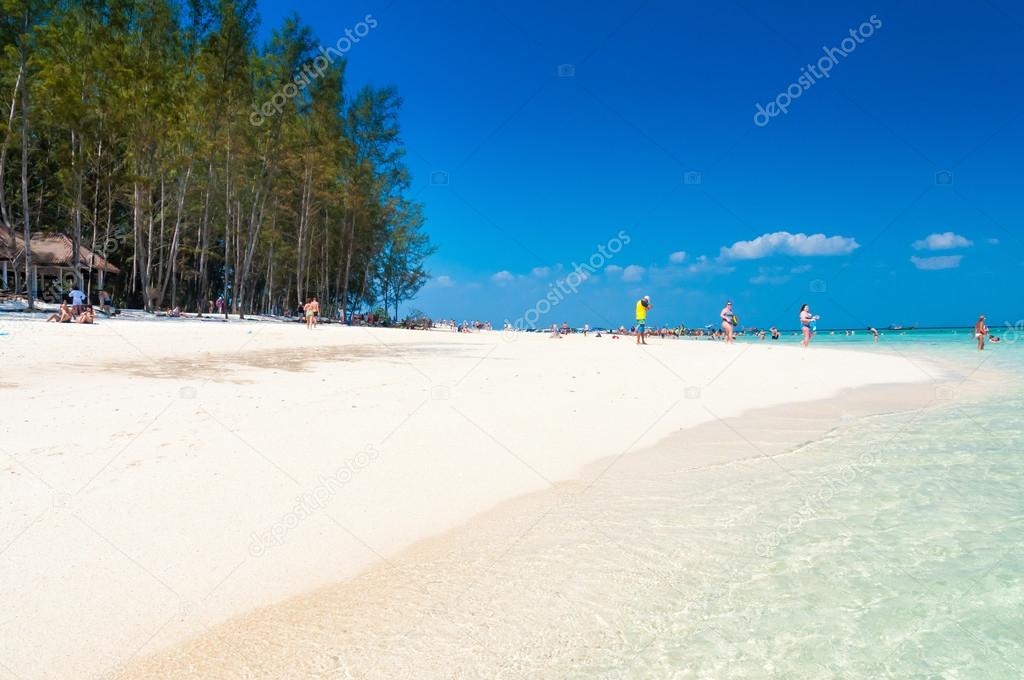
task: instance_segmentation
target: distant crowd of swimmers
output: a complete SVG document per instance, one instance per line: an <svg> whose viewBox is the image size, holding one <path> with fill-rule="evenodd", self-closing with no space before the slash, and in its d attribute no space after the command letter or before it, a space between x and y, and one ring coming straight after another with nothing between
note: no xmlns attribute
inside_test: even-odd
<svg viewBox="0 0 1024 680"><path fill-rule="evenodd" d="M492 330L492 322L475 320L471 322L464 320L460 323L453 319L443 319L431 322L433 328L447 331L466 333ZM510 329L510 324L506 324L506 330Z"/></svg>

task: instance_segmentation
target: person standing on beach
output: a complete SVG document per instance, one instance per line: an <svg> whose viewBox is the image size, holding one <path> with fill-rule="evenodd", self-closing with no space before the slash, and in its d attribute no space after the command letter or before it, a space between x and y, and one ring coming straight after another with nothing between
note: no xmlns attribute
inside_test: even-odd
<svg viewBox="0 0 1024 680"><path fill-rule="evenodd" d="M726 335L725 340L727 344L734 342L734 328L735 316L732 307L732 302L730 299L720 313L720 317L722 322L722 328Z"/></svg>
<svg viewBox="0 0 1024 680"><path fill-rule="evenodd" d="M312 329L315 324L315 318L316 311L315 298L311 296L303 306L304 317L307 329Z"/></svg>
<svg viewBox="0 0 1024 680"><path fill-rule="evenodd" d="M874 327L870 327L869 330L872 333L874 342L877 343L879 339L879 334L878 330Z"/></svg>
<svg viewBox="0 0 1024 680"><path fill-rule="evenodd" d="M986 324L986 319L985 315L980 315L974 327L975 335L978 342L978 350L980 351L984 350L985 342L989 330Z"/></svg>
<svg viewBox="0 0 1024 680"><path fill-rule="evenodd" d="M69 294L71 300L73 312L76 317L83 313L86 295L77 285Z"/></svg>
<svg viewBox="0 0 1024 680"><path fill-rule="evenodd" d="M105 289L101 289L98 293L98 298L100 311L108 315L109 316L112 311L112 299L109 293Z"/></svg>
<svg viewBox="0 0 1024 680"><path fill-rule="evenodd" d="M650 298L646 295L636 303L636 322L637 320L636 330L637 344L647 344L645 339L646 331L646 320L647 312L651 309Z"/></svg>
<svg viewBox="0 0 1024 680"><path fill-rule="evenodd" d="M813 335L812 323L820 318L820 317L811 314L808 304L803 304L800 310L800 321L802 329L803 337L801 344L805 349L808 345Z"/></svg>

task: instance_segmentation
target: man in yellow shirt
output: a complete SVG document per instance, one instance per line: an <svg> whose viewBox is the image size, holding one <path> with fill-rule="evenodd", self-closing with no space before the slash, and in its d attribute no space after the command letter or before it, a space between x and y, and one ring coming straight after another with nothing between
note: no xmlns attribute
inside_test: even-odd
<svg viewBox="0 0 1024 680"><path fill-rule="evenodd" d="M636 318L637 326L636 330L637 338L637 344L647 344L645 339L646 331L646 316L651 307L649 296L645 296L636 303Z"/></svg>

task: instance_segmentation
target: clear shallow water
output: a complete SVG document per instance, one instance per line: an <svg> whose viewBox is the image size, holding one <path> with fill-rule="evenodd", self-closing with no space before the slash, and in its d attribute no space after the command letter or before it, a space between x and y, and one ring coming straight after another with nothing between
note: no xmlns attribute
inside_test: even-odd
<svg viewBox="0 0 1024 680"><path fill-rule="evenodd" d="M629 638L636 653L569 675L588 678L594 670L611 677L734 678L1024 678L1024 369L1024 342L1003 343L982 355L954 334L918 332L880 343L878 351L901 351L912 361L934 356L958 363L966 377L998 374L997 397L959 401L957 389L942 392L942 404L919 412L862 419L771 463L762 462L707 495L699 492L675 506L663 521L676 526L652 544L669 545L678 540L678 553L704 552L683 584L658 550L652 558L666 578L643 591L634 605L653 614L646 622L635 618ZM864 339L830 338L826 343L847 345Z"/></svg>
<svg viewBox="0 0 1024 680"><path fill-rule="evenodd" d="M972 383L997 376L993 398L963 396L965 383L939 391L936 405L921 411L865 418L848 424L786 456L655 479L618 478L593 490L593 496L539 534L569 536L569 548L530 558L497 567L496 578L520 583L513 593L492 592L492 610L534 597L546 613L532 612L534 630L523 634L523 648L506 652L522 658L507 676L642 678L910 678L954 680L1024 677L1024 347L1024 342L1006 342L981 354L962 333L917 332L871 346L872 351L899 352L913 362L935 357L956 364L962 378ZM871 343L855 338L831 337L820 344ZM553 662L544 668L524 660L539 654ZM539 585L547 568L556 598ZM568 566L573 576L554 586L555 576ZM510 615L508 628L525 625Z"/></svg>

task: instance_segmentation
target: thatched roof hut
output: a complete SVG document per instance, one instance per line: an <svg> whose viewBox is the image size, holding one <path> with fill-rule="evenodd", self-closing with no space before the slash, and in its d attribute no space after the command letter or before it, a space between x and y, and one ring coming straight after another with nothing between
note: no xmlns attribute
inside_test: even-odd
<svg viewBox="0 0 1024 680"><path fill-rule="evenodd" d="M37 267L64 269L74 269L74 244L71 238L63 234L36 232L31 235L30 241L33 265ZM10 231L0 227L0 260L16 264L24 258L24 239L16 233L12 242ZM120 269L101 256L93 252L82 244L79 249L80 268L84 271L101 271L111 274L120 274Z"/></svg>

